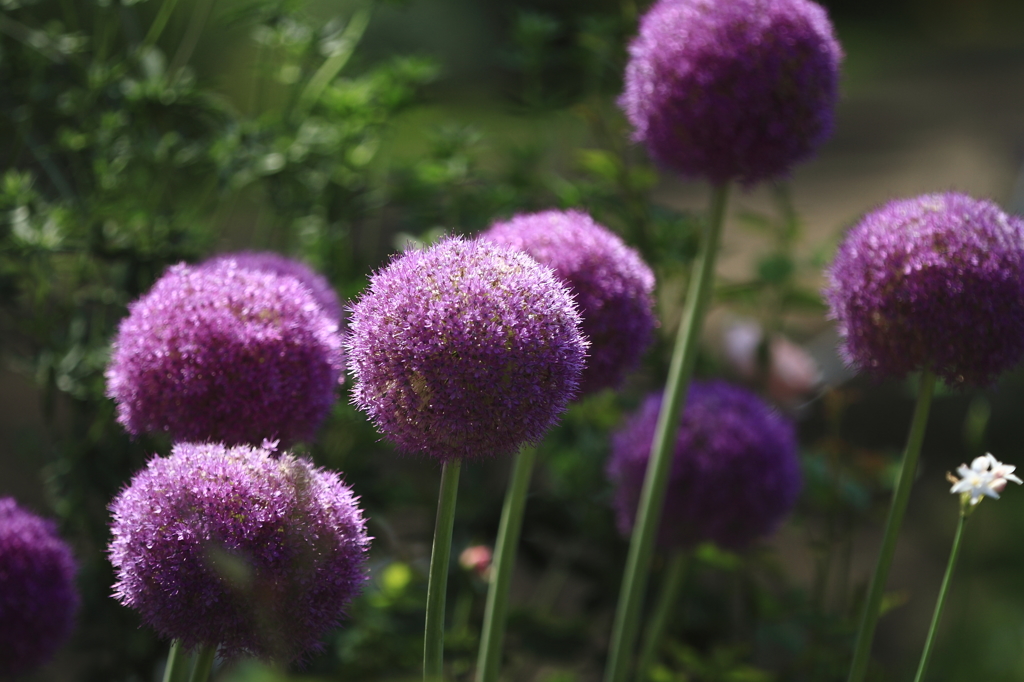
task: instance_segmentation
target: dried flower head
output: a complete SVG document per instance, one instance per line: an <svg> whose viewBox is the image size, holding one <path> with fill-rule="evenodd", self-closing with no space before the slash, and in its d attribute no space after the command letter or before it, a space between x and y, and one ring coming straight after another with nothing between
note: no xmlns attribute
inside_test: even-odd
<svg viewBox="0 0 1024 682"><path fill-rule="evenodd" d="M75 583L76 567L70 548L57 534L54 524L20 508L12 498L0 498L0 679L14 678L46 662L67 639L72 631L79 599Z"/></svg>
<svg viewBox="0 0 1024 682"><path fill-rule="evenodd" d="M247 446L227 447L217 444L177 444L168 458L154 457L110 505L113 516L109 555L117 576L113 596L135 611L163 637L180 639L185 646L220 645L221 655L232 657L243 654L287 660L299 659L320 648L323 635L341 621L345 608L365 580L364 563L369 541L357 499L336 473L316 468L310 461Z"/></svg>
<svg viewBox="0 0 1024 682"><path fill-rule="evenodd" d="M928 368L950 384L987 384L1019 361L1024 350L1024 220L1007 216L995 204L957 193L943 193L893 201L866 215L846 236L828 270L828 286L824 294L839 329L842 356L850 365L880 377L901 378L913 371Z"/></svg>
<svg viewBox="0 0 1024 682"><path fill-rule="evenodd" d="M616 235L581 211L550 211L517 215L508 221L494 224L480 238L524 251L540 263L553 269L574 295L582 316L582 330L590 342L589 355L581 380L581 393L585 394L620 385L626 373L634 368L651 342L656 321L653 311L654 274L635 250L631 249Z"/></svg>
<svg viewBox="0 0 1024 682"><path fill-rule="evenodd" d="M634 138L645 143L653 159L685 176L703 176L716 184L735 179L747 185L787 173L793 164L809 157L831 132L838 91L838 70L842 54L825 10L808 0L659 0L641 20L639 34L630 47L630 59L625 71L625 90L619 102L635 129Z"/></svg>
<svg viewBox="0 0 1024 682"><path fill-rule="evenodd" d="M239 268L259 271L282 276L290 276L295 278L308 288L327 316L334 322L340 325L343 311L338 295L325 277L314 271L302 262L286 257L274 252L254 252L244 251L217 255L202 263L201 267L217 267L229 261L234 261Z"/></svg>
<svg viewBox="0 0 1024 682"><path fill-rule="evenodd" d="M369 288L352 308L346 347L350 371L355 377L352 402L367 413L378 429L404 452L420 452L438 459L473 458L512 453L525 442L537 442L562 412L578 387L587 344L580 331L580 318L569 291L557 280L553 272L516 249L488 243L451 238L425 250L408 251L372 277Z"/></svg>
<svg viewBox="0 0 1024 682"><path fill-rule="evenodd" d="M802 485L793 425L749 391L720 381L692 383L680 422L658 541L664 546L688 548L708 540L728 549L741 549L772 533L794 506ZM613 438L611 457L607 466L607 474L615 486L615 503L620 530L627 535L632 529L662 400L661 394L649 396L638 411Z"/></svg>
<svg viewBox="0 0 1024 682"><path fill-rule="evenodd" d="M131 304L114 340L111 362L107 370L107 394L118 403L118 420L131 433L163 431L176 441L222 441L228 444L259 443L265 438L278 438L286 443L311 438L333 404L344 361L337 324L326 316L306 286L293 277L246 269L230 259L216 267L172 266L144 297Z"/></svg>

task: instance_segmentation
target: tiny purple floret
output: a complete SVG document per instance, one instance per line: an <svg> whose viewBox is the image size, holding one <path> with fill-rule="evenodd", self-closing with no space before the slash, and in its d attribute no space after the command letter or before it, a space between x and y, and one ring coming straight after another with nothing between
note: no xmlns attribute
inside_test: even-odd
<svg viewBox="0 0 1024 682"><path fill-rule="evenodd" d="M326 278L298 260L289 258L274 252L260 252L242 251L216 255L201 263L200 267L211 267L215 268L228 261L234 261L238 267L283 276L290 276L295 278L308 288L329 318L340 326L342 318L343 309L337 293Z"/></svg>
<svg viewBox="0 0 1024 682"><path fill-rule="evenodd" d="M494 223L480 238L524 251L540 263L552 268L574 295L581 312L583 333L590 340L589 356L581 380L581 395L619 386L628 372L636 367L642 355L653 340L653 331L657 323L653 310L654 274L635 250L628 247L619 237L584 213L576 210L551 210L537 213L516 215L510 221Z"/></svg>
<svg viewBox="0 0 1024 682"><path fill-rule="evenodd" d="M929 369L951 385L987 385L1024 356L1024 220L1006 215L995 203L952 192L893 201L868 214L847 234L827 272L828 285L824 293L841 338L840 353L849 365L878 377L899 379L916 370Z"/></svg>
<svg viewBox="0 0 1024 682"><path fill-rule="evenodd" d="M796 503L802 483L793 424L748 390L719 381L704 382L696 381L691 384L679 428L658 539L661 546L686 549L708 540L728 549L741 550L774 532ZM615 506L619 528L625 536L632 530L663 396L650 395L640 408L614 436L607 472L615 487Z"/></svg>
<svg viewBox="0 0 1024 682"><path fill-rule="evenodd" d="M537 442L563 411L578 389L587 343L580 330L580 317L569 290L556 278L554 272L516 249L485 242L450 238L427 249L407 252L372 277L369 288L352 308L346 347L350 373L355 377L352 400L401 451L422 453L443 461L514 453L525 442Z"/></svg>
<svg viewBox="0 0 1024 682"><path fill-rule="evenodd" d="M54 524L20 508L12 498L0 498L0 679L15 678L47 662L68 638L73 630L79 598L75 583L76 566L70 548L58 535Z"/></svg>
<svg viewBox="0 0 1024 682"><path fill-rule="evenodd" d="M163 637L178 639L188 648L219 645L222 657L253 655L266 659L299 660L322 648L322 637L342 621L346 607L365 581L365 557L369 541L357 499L336 473L315 467L310 461L266 448L212 444L177 444L168 458L154 457L110 505L113 516L109 556L116 573L113 597L136 612Z"/></svg>
<svg viewBox="0 0 1024 682"><path fill-rule="evenodd" d="M259 444L265 439L277 439L286 444L311 438L333 404L344 363L338 325L325 314L307 287L295 278L242 268L230 259L216 267L172 266L145 296L131 304L113 342L112 358L106 373L108 395L118 403L118 420L130 433L163 432L176 441L221 441L230 444Z"/></svg>
<svg viewBox="0 0 1024 682"><path fill-rule="evenodd" d="M685 176L706 178L717 184L736 179L746 185L787 174L794 164L811 156L832 131L842 53L825 10L809 0L659 0L641 19L638 36L630 46L624 92L618 102L635 129L634 140L644 142L654 161Z"/></svg>

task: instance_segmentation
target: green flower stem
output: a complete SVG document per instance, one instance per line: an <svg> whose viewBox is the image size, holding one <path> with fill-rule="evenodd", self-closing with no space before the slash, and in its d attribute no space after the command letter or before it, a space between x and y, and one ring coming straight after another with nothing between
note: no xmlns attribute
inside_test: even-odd
<svg viewBox="0 0 1024 682"><path fill-rule="evenodd" d="M898 475L889 513L886 523L879 557L871 582L856 640L854 655L848 678L848 682L861 682L865 679L874 632L881 608L887 576L893 559L898 534L906 509L917 465L936 380L934 373L928 369L921 373L917 402L900 471Z"/></svg>
<svg viewBox="0 0 1024 682"><path fill-rule="evenodd" d="M475 678L477 682L495 682L498 678L506 624L509 590L522 523L528 489L536 456L536 448L525 445L516 456L511 479L507 490L495 545L493 572L488 590Z"/></svg>
<svg viewBox="0 0 1024 682"><path fill-rule="evenodd" d="M660 593L645 633L638 665L638 680L647 680L667 624L669 615L675 606L683 580L687 563L688 553L680 548L673 552L666 570Z"/></svg>
<svg viewBox="0 0 1024 682"><path fill-rule="evenodd" d="M189 677L190 682L207 682L213 665L217 649L217 645L203 645L199 650L190 679Z"/></svg>
<svg viewBox="0 0 1024 682"><path fill-rule="evenodd" d="M164 0L161 5L157 15L145 37L142 46L147 47L156 43L166 26L169 19L178 0Z"/></svg>
<svg viewBox="0 0 1024 682"><path fill-rule="evenodd" d="M423 678L425 682L440 682L443 678L443 660L446 593L453 527L461 460L455 459L447 461L443 464L435 529L428 579L424 649Z"/></svg>
<svg viewBox="0 0 1024 682"><path fill-rule="evenodd" d="M180 640L176 639L172 641L163 677L163 682L187 682L193 663L193 658L185 649L182 645Z"/></svg>
<svg viewBox="0 0 1024 682"><path fill-rule="evenodd" d="M724 183L713 188L708 228L702 245L703 249L693 271L667 379L665 390L637 512L616 613L605 674L605 682L624 682L629 676L645 590L667 485L679 420L695 362L697 342L705 309L713 284L716 259L728 195L728 185Z"/></svg>
<svg viewBox="0 0 1024 682"><path fill-rule="evenodd" d="M960 514L946 570L940 589L935 608L914 682L923 682L931 654L935 636L945 603L948 590L960 550L963 531L967 517L966 510L962 508Z"/></svg>

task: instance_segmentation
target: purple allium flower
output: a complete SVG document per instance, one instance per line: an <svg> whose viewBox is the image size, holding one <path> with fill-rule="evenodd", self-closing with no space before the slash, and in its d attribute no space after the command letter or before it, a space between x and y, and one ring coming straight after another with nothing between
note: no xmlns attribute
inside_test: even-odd
<svg viewBox="0 0 1024 682"><path fill-rule="evenodd" d="M802 484L793 425L748 390L719 381L693 382L681 418L659 534L660 545L687 548L708 540L728 549L742 549L773 532L795 504ZM613 436L612 453L606 471L616 487L615 503L620 530L626 535L632 530L662 399L660 394L649 396L635 415Z"/></svg>
<svg viewBox="0 0 1024 682"><path fill-rule="evenodd" d="M850 364L877 377L901 378L913 371L928 368L952 385L991 383L1001 372L1016 364L1024 353L1024 220L1004 214L995 204L957 193L943 193L893 201L866 215L846 236L826 274L829 282L824 295L838 324L843 358Z"/></svg>
<svg viewBox="0 0 1024 682"><path fill-rule="evenodd" d="M511 247L453 237L423 251L408 251L372 277L368 290L351 309L350 333L345 342L350 370L355 378L352 403L369 414L376 427L403 451L423 453L438 459L475 458L512 453L525 442L537 442L562 412L577 390L587 344L580 330L580 317L569 291L557 280L553 271Z"/></svg>
<svg viewBox="0 0 1024 682"><path fill-rule="evenodd" d="M274 252L254 252L244 251L216 255L200 264L200 267L217 267L228 261L234 261L238 267L277 275L294 277L307 287L332 321L340 325L343 312L342 306L335 290L324 276L314 271L302 262L286 257Z"/></svg>
<svg viewBox="0 0 1024 682"><path fill-rule="evenodd" d="M630 59L625 72L625 91L618 102L635 128L634 139L645 143L652 157L661 164L684 175L705 177L716 184L735 179L747 185L787 173L793 164L809 157L832 131L834 109L838 95L838 69L842 54L825 10L807 0L659 0L640 21L639 34L630 47Z"/></svg>
<svg viewBox="0 0 1024 682"><path fill-rule="evenodd" d="M653 311L654 275L635 250L631 249L616 235L581 211L550 211L517 215L508 221L495 224L480 237L491 242L508 245L526 252L541 264L553 268L556 274L572 291L580 308L583 334L590 340L589 356L581 380L581 394L619 385L627 372L634 368L651 342L656 321Z"/></svg>
<svg viewBox="0 0 1024 682"><path fill-rule="evenodd" d="M75 583L76 566L70 548L58 535L54 524L20 508L12 498L0 498L0 678L16 677L46 662L66 640L72 631L79 599Z"/></svg>
<svg viewBox="0 0 1024 682"><path fill-rule="evenodd" d="M132 434L161 430L177 441L223 441L229 444L259 443L265 438L275 438L287 443L311 437L332 406L343 366L341 339L336 323L325 315L309 290L297 279L242 268L232 260L217 267L172 266L144 297L129 305L129 316L122 321L113 343L112 359L106 373L108 395L118 402L118 420Z"/></svg>
<svg viewBox="0 0 1024 682"><path fill-rule="evenodd" d="M113 515L110 559L116 571L115 599L134 609L163 637L180 639L185 646L220 645L221 654L230 657L246 653L266 658L296 660L321 648L320 640L327 630L338 625L346 607L365 579L364 564L369 541L356 497L336 473L315 467L310 461L247 446L228 447L218 444L177 444L168 458L154 457L110 505Z"/></svg>

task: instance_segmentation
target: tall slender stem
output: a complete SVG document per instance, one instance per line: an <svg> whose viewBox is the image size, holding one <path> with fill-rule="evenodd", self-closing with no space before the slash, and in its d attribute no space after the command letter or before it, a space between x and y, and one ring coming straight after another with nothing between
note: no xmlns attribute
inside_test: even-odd
<svg viewBox="0 0 1024 682"><path fill-rule="evenodd" d="M967 517L964 509L961 510L946 570L940 589L935 608L914 682L923 682L930 658L937 628L941 618L947 595L948 590L960 550L963 531Z"/></svg>
<svg viewBox="0 0 1024 682"><path fill-rule="evenodd" d="M495 545L494 570L487 594L476 672L476 682L495 682L498 678L507 614L509 591L521 529L527 494L537 451L533 446L524 446L516 456L504 503Z"/></svg>
<svg viewBox="0 0 1024 682"><path fill-rule="evenodd" d="M193 658L185 649L180 640L175 639L172 642L164 672L163 682L186 682L188 681L193 662Z"/></svg>
<svg viewBox="0 0 1024 682"><path fill-rule="evenodd" d="M898 534L906 509L915 473L926 426L936 379L933 371L925 370L921 374L917 401L902 462L884 531L882 545L870 586L857 636L848 682L863 682L866 675L873 637L880 611L887 577L893 558Z"/></svg>
<svg viewBox="0 0 1024 682"><path fill-rule="evenodd" d="M639 680L646 680L653 663L667 624L669 616L675 606L683 580L688 557L688 553L681 549L677 549L673 552L665 572L660 593L645 633L637 670Z"/></svg>
<svg viewBox="0 0 1024 682"><path fill-rule="evenodd" d="M695 361L697 341L714 277L715 264L728 195L728 184L713 187L710 216L701 254L693 271L674 350L633 531L611 639L608 663L605 672L605 682L624 682L629 674L654 545L665 495L679 419Z"/></svg>
<svg viewBox="0 0 1024 682"><path fill-rule="evenodd" d="M151 46L156 43L166 26L169 19L178 0L163 0L163 1L153 22L143 41L143 47Z"/></svg>
<svg viewBox="0 0 1024 682"><path fill-rule="evenodd" d="M203 645L199 650L189 682L207 682L213 665L217 649L217 645Z"/></svg>
<svg viewBox="0 0 1024 682"><path fill-rule="evenodd" d="M424 649L423 678L425 682L441 682L443 673L443 657L446 592L453 527L461 460L455 459L444 462L443 466L436 521L428 579Z"/></svg>

